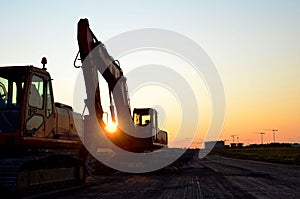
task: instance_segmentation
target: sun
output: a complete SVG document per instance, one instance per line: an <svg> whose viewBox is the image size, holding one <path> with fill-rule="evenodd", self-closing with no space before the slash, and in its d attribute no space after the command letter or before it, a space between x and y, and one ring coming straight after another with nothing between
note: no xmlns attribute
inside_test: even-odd
<svg viewBox="0 0 300 199"><path fill-rule="evenodd" d="M117 125L113 122L109 122L106 126L105 128L108 132L112 134L113 133L115 133L117 129Z"/></svg>

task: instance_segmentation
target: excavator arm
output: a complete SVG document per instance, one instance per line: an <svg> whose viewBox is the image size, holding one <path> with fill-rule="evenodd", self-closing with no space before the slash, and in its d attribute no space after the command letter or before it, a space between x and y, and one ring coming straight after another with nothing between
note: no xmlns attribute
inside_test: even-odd
<svg viewBox="0 0 300 199"><path fill-rule="evenodd" d="M110 108L112 119L115 122L115 116L113 104L113 99L115 104L118 111L118 118L119 126L129 125L128 124L133 122L132 121L129 96L128 95L126 79L120 66L118 61L111 56L109 54L103 43L97 40L97 39L89 27L89 23L87 19L81 19L78 23L78 36L77 34L80 56L82 63L82 68L85 81L86 87L87 98L85 102L90 114L96 113L98 119L102 120L103 111L101 101L99 83L97 71L99 71L108 84L111 107Z"/></svg>
<svg viewBox="0 0 300 199"><path fill-rule="evenodd" d="M82 61L82 69L86 87L90 89L86 89L87 99L84 101L88 109L89 113L93 115L97 115L97 119L98 118L102 120L103 110L101 103L100 92L100 88L98 82L97 67L96 67L94 59L90 53L95 47L97 43L93 34L89 29L88 20L81 20L78 24L78 33L77 37L79 48L80 57Z"/></svg>

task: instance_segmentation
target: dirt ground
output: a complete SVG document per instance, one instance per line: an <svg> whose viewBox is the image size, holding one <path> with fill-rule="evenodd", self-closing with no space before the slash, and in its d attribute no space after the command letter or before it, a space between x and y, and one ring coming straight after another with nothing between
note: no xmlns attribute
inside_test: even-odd
<svg viewBox="0 0 300 199"><path fill-rule="evenodd" d="M210 155L203 159L199 159L195 158L190 164L183 167L182 168L145 174L137 174L115 173L111 175L89 177L85 186L79 188L51 194L40 198L62 198L84 199L87 198L107 198L111 199L118 198L160 198L164 199L183 198L290 198L300 198L300 166L285 165L246 160L236 159L214 155Z"/></svg>

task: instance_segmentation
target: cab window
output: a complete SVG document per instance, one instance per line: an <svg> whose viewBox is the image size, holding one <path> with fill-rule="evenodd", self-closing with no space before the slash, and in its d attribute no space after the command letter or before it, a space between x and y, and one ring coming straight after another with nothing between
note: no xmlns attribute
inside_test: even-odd
<svg viewBox="0 0 300 199"><path fill-rule="evenodd" d="M22 98L22 94L24 83L18 79L12 79L1 77L0 78L0 109L9 109L20 108L20 106Z"/></svg>
<svg viewBox="0 0 300 199"><path fill-rule="evenodd" d="M29 90L29 105L36 108L42 109L43 107L43 98L44 86L44 82L42 78L38 76L34 75L33 75Z"/></svg>
<svg viewBox="0 0 300 199"><path fill-rule="evenodd" d="M136 125L145 126L149 124L151 120L151 118L149 114L145 115L137 114L139 113L134 113L134 122Z"/></svg>

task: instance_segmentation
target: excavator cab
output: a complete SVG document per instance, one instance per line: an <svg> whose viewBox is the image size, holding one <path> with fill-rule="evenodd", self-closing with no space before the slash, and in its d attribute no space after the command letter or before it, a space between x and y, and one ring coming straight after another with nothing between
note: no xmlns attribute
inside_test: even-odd
<svg viewBox="0 0 300 199"><path fill-rule="evenodd" d="M53 114L53 95L51 89L51 82L50 75L44 70L30 66L14 66L12 67L1 67L0 70L0 134L4 135L11 136L10 141L15 137L31 137L35 136L40 137L46 137L45 132L51 131L50 127L44 125L47 123L56 121Z"/></svg>
<svg viewBox="0 0 300 199"><path fill-rule="evenodd" d="M158 127L157 116L157 112L155 109L149 108L135 108L133 112L133 114L134 124L139 126L146 127L144 128L143 129L143 133L150 134L152 137L153 142L152 143L159 148L167 145L168 138L167 137L167 132L163 131L161 131Z"/></svg>
<svg viewBox="0 0 300 199"><path fill-rule="evenodd" d="M49 141L49 147L53 145L58 146L56 142L51 142L51 138L57 141L62 140L80 140L78 135L83 130L75 128L75 120L81 123L82 121L80 114L74 113L71 107L58 103L54 103L54 98L53 94L50 74L44 69L38 68L31 66L14 66L10 67L0 67L0 146L8 144L12 146L21 145L41 147L41 141Z"/></svg>

